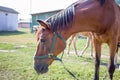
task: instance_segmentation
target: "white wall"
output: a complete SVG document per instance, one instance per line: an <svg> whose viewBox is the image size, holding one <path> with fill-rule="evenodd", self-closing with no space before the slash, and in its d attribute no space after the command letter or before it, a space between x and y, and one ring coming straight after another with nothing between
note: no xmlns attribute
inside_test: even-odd
<svg viewBox="0 0 120 80"><path fill-rule="evenodd" d="M0 10L0 31L16 31L18 27L18 14L9 13L5 12L1 12Z"/></svg>
<svg viewBox="0 0 120 80"><path fill-rule="evenodd" d="M8 28L7 26L8 30L12 31L16 31L18 28L18 14L11 14L9 13L7 19L8 20L7 23Z"/></svg>
<svg viewBox="0 0 120 80"><path fill-rule="evenodd" d="M0 12L0 31L5 31L5 30L7 26L7 24L6 24L7 22L7 18L4 12Z"/></svg>

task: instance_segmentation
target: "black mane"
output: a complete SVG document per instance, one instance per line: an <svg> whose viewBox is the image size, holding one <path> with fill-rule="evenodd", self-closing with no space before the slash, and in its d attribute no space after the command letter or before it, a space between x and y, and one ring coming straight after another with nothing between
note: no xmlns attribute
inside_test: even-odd
<svg viewBox="0 0 120 80"><path fill-rule="evenodd" d="M63 30L71 26L68 26L68 23L73 22L74 18L75 12L74 8L77 3L76 1L75 3L74 3L70 6L64 10L63 10L60 12L47 19L46 22L48 22L50 25L50 30L51 28L53 32L54 30L54 32L62 29ZM98 0L102 6L105 2L105 0Z"/></svg>
<svg viewBox="0 0 120 80"><path fill-rule="evenodd" d="M45 21L48 22L50 25L50 27L54 32L58 30L63 29L70 27L69 25L68 27L68 23L73 22L74 17L75 13L74 9L74 5L72 5L70 6L64 10L63 10L60 12L54 15L47 20Z"/></svg>

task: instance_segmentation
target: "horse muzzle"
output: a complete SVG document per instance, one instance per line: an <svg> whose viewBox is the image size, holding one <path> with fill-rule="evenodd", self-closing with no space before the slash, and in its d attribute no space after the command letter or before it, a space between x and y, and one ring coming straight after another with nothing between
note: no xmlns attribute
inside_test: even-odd
<svg viewBox="0 0 120 80"><path fill-rule="evenodd" d="M38 74L43 74L47 72L48 72L48 64L44 63L40 63L38 64L37 62L35 65L34 63L34 68Z"/></svg>

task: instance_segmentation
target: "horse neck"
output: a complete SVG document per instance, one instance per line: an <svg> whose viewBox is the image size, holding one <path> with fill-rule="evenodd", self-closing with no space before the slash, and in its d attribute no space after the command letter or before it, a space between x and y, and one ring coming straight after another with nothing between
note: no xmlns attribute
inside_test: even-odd
<svg viewBox="0 0 120 80"><path fill-rule="evenodd" d="M108 27L106 26L111 26L112 24L112 20L110 19L113 19L114 13L113 3L114 5L115 3L115 1L113 0L106 0L106 3L105 1L104 5L99 6L101 5L97 2L99 1L93 0L89 1L89 0L85 3L87 4L84 3L83 5L78 4L75 9L75 19L74 23L75 22L73 26L75 27L72 29L73 34L74 33L77 32L94 32L100 34L104 33ZM108 9L110 8L113 10ZM104 10L104 14L103 12ZM107 16L109 17L106 17Z"/></svg>
<svg viewBox="0 0 120 80"><path fill-rule="evenodd" d="M65 38L66 39L68 39L72 34L80 32L94 32L99 34L103 34L108 27L106 26L111 26L112 24L111 19L114 18L111 16L113 16L112 12L110 16L110 13L107 22L103 22L104 18L106 19L107 13L107 11L105 16L104 14L104 16L100 16L103 15L103 11L105 10L106 11L106 9L109 5L109 9L111 7L114 12L114 9L112 7L113 4L115 4L115 1L113 0L106 0L105 4L103 6L99 6L101 5L97 2L99 1L93 0L95 1L91 0L92 2L89 1L88 3L91 3L89 4L88 5L86 1L86 4L82 5L82 7L79 3L75 8L75 12L74 21L72 25L70 24L68 25L73 27L70 27L66 30L62 30L60 31L61 33ZM93 14L93 10L97 12L95 12ZM111 24L107 24L107 23L111 23Z"/></svg>

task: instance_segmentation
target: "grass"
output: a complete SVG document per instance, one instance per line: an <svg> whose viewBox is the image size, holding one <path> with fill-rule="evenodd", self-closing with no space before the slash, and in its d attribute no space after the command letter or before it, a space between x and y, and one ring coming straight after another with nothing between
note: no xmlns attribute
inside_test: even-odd
<svg viewBox="0 0 120 80"><path fill-rule="evenodd" d="M6 32L0 32L0 42L4 43L2 42L7 43L20 44L18 43L22 44L29 43L34 43L35 41L35 35L31 34L30 35L30 31L31 30L27 29L28 30L20 28L19 31L9 32L10 31Z"/></svg>
<svg viewBox="0 0 120 80"><path fill-rule="evenodd" d="M19 31L15 32L0 32L0 50L4 50L5 51L0 51L0 80L36 80L37 77L37 80L74 80L64 69L64 68L60 62L56 61L55 60L49 68L49 72L45 74L41 75L38 76L33 68L33 57L35 53L36 47L35 34L31 34L29 30L30 29L24 29L20 28ZM67 68L72 72L81 80L93 80L94 72L94 60L90 55L90 47L83 56L84 57L78 57L73 53L72 52L69 56L66 54L64 55L63 60L64 63ZM101 61L100 72L100 80L105 76L107 72L107 68L108 58L109 53L107 45L103 45ZM86 39L78 39L77 44L77 48L79 51L80 52L85 45ZM114 76L114 80L119 80L120 78L120 72L117 67ZM74 46L71 46L71 50L74 50L73 47ZM108 80L108 76L107 76L105 80ZM120 63L120 60L118 60L118 63ZM11 51L12 50L14 51Z"/></svg>

